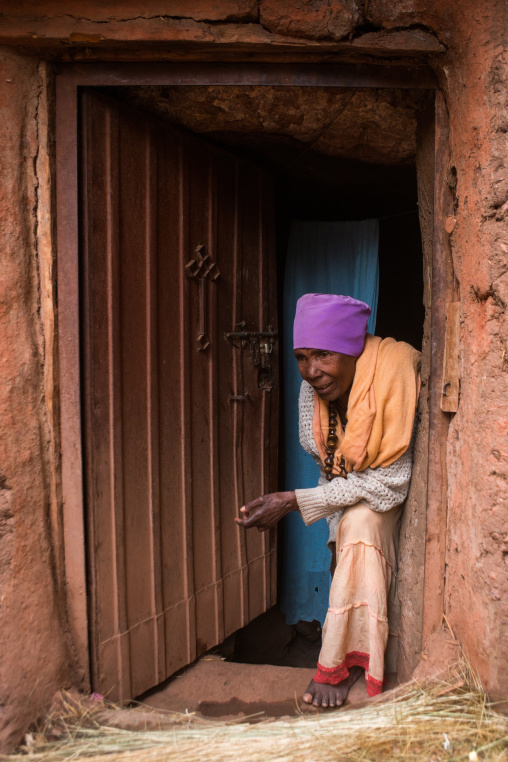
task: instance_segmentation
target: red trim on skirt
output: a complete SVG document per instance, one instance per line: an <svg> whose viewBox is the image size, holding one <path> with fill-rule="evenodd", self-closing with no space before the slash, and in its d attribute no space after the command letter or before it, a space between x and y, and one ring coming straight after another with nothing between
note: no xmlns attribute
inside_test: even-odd
<svg viewBox="0 0 508 762"><path fill-rule="evenodd" d="M337 685L348 677L350 668L356 666L363 668L366 672L366 686L368 696L374 696L380 694L384 685L382 681L377 680L368 674L370 655L366 653L353 651L346 654L344 662L336 667L330 668L325 667L318 663L314 681L318 683Z"/></svg>

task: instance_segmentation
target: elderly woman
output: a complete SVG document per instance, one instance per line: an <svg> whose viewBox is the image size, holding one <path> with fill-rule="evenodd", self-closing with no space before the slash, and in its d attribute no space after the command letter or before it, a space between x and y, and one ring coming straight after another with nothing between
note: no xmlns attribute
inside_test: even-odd
<svg viewBox="0 0 508 762"><path fill-rule="evenodd" d="M298 301L294 326L294 352L302 379L299 406L300 443L322 467L318 487L262 496L241 508L242 518L236 520L243 528L257 527L261 532L272 527L288 512L299 510L306 526L326 516L336 528L336 565L331 586L329 607L323 630L323 641L316 673L302 698L316 706L341 706L351 687L365 669L368 695L382 692L384 673L384 656L389 634L388 603L394 582L398 524L411 477L413 431L419 388L420 354L406 343L369 335L366 331L370 307L346 295L306 294Z"/></svg>

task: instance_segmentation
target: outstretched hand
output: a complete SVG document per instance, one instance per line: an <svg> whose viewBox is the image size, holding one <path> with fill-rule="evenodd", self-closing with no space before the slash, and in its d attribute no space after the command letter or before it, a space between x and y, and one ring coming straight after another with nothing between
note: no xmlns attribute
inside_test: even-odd
<svg viewBox="0 0 508 762"><path fill-rule="evenodd" d="M265 531L273 527L288 513L292 511L298 510L295 491L291 492L277 492L258 497L258 498L248 503L240 509L242 516L241 518L234 518L237 524L246 528L257 527L259 531Z"/></svg>

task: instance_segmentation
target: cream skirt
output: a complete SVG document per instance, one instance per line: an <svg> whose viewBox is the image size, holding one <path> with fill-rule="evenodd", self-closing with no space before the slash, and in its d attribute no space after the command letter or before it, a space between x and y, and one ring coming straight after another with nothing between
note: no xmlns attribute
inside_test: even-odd
<svg viewBox="0 0 508 762"><path fill-rule="evenodd" d="M372 696L382 692L385 667L385 656L390 632L389 619L393 631L397 619L396 602L396 580L398 532L402 505L387 512L376 512L361 502L346 510L338 526L336 544L337 564L331 586L329 607L323 630L323 643L314 680L320 683L336 684L348 677L351 666L360 666L366 669L367 693Z"/></svg>

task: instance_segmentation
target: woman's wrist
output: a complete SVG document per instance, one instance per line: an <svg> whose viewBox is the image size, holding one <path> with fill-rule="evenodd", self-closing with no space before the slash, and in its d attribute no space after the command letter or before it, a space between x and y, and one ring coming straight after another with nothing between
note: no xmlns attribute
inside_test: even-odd
<svg viewBox="0 0 508 762"><path fill-rule="evenodd" d="M298 504L295 491L287 491L283 493L286 504L289 512L298 510Z"/></svg>

